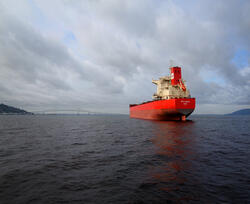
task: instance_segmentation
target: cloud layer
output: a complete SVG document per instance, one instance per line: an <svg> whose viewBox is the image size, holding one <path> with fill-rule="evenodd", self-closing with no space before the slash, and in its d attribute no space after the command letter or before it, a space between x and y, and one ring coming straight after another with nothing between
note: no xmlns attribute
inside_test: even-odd
<svg viewBox="0 0 250 204"><path fill-rule="evenodd" d="M150 100L155 89L150 80L167 74L170 60L183 67L183 75L193 96L197 98L197 113L203 113L217 110L218 113L230 111L237 107L250 107L250 68L249 64L250 54L250 24L249 1L217 1L216 5L208 1L198 2L194 0L187 4L180 1L129 1L104 0L88 1L34 1L10 1L0 4L0 102L6 103L31 110L83 109L98 112L107 112L128 113L128 103L136 103L146 100ZM225 109L221 109L221 105L227 105Z"/></svg>

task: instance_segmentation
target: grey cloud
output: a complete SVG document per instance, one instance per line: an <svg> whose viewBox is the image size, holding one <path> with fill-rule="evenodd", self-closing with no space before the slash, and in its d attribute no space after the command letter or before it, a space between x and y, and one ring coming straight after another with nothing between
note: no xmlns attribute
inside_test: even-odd
<svg viewBox="0 0 250 204"><path fill-rule="evenodd" d="M65 47L57 42L44 37L31 27L21 21L9 16L2 16L1 21L1 25L0 35L1 41L0 46L1 72L9 74L10 79L4 79L7 80L20 80L20 84L26 83L35 84L41 88L46 89L52 89L56 94L56 90L63 90L67 91L72 89L65 79L67 78L67 74L74 72L81 78L97 85L99 90L114 92L122 92L121 85L113 86L116 82L104 71L100 70L95 70L92 66L84 65L79 62L70 55ZM64 73L64 76L60 76L60 73ZM17 90L21 90L19 86Z"/></svg>
<svg viewBox="0 0 250 204"><path fill-rule="evenodd" d="M56 42L33 27L34 22L24 23L24 20L2 14L0 33L0 69L4 76L0 76L2 80L0 86L4 87L11 77L15 77L16 81L15 86L24 87L27 92L22 101L28 101L36 91L42 88L41 95L37 95L37 99L34 103L41 101L42 106L78 106L85 105L90 108L98 109L105 100L107 109L111 110L115 106L116 111L127 112L127 104L150 99L155 88L151 83L151 79L168 74L169 59L173 59L177 65L183 66L183 76L187 81L192 95L196 97L199 104L250 104L250 95L249 74L242 74L239 68L231 62L239 46L250 51L249 25L248 18L250 14L247 12L250 4L245 0L241 6L237 1L219 1L216 5L206 0L189 12L172 1L130 1L73 1L47 1L37 2L37 6L48 19L59 27L59 31L55 28L54 32L62 32L60 29L66 29L72 31L76 37L78 50L85 58L80 58L75 53L68 50L67 45L63 44L59 36ZM213 80L209 82L204 81L204 76L201 76L203 70L208 70L221 78L224 82ZM17 89L12 86L11 93L18 93ZM7 89L2 88L0 91L7 93ZM32 103L28 105L33 107ZM11 99L15 99L14 95Z"/></svg>
<svg viewBox="0 0 250 204"><path fill-rule="evenodd" d="M2 16L1 21L0 40L1 38L0 48L1 72L5 72L12 73L12 80L24 80L29 83L35 83L40 80L45 82L55 88L70 88L65 82L55 77L52 81L51 77L53 76L53 69L50 69L52 65L62 66L64 61L67 59L70 59L64 50L66 50L61 46L59 46L55 43L45 39L38 33L28 26L23 24L21 21L16 20L9 17Z"/></svg>

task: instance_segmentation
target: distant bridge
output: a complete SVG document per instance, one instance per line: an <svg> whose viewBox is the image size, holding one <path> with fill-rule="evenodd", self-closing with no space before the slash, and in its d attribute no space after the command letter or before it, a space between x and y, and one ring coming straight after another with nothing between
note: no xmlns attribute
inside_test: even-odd
<svg viewBox="0 0 250 204"><path fill-rule="evenodd" d="M55 109L57 110L53 109L49 109L45 110L33 111L33 113L38 114L102 114L104 113L97 112L81 109Z"/></svg>

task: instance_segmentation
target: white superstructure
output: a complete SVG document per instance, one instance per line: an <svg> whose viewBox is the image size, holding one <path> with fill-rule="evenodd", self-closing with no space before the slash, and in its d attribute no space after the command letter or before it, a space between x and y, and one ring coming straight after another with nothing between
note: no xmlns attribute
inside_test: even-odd
<svg viewBox="0 0 250 204"><path fill-rule="evenodd" d="M172 67L171 69L170 67L171 73L171 78L170 76L160 77L159 80L152 80L152 84L153 83L157 85L157 92L153 95L153 99L156 100L164 99L181 98L190 98L190 94L189 90L186 89L186 85L184 80L181 77L181 68L179 67Z"/></svg>

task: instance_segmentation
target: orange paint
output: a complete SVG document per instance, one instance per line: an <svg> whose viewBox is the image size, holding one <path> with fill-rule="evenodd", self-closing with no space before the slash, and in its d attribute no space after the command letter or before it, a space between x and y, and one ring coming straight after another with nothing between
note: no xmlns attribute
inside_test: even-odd
<svg viewBox="0 0 250 204"><path fill-rule="evenodd" d="M185 121L188 116L192 113L195 108L195 98L181 98L177 99L171 99L161 100L151 101L136 105L130 105L130 117L133 118L149 119L156 120L181 120Z"/></svg>

